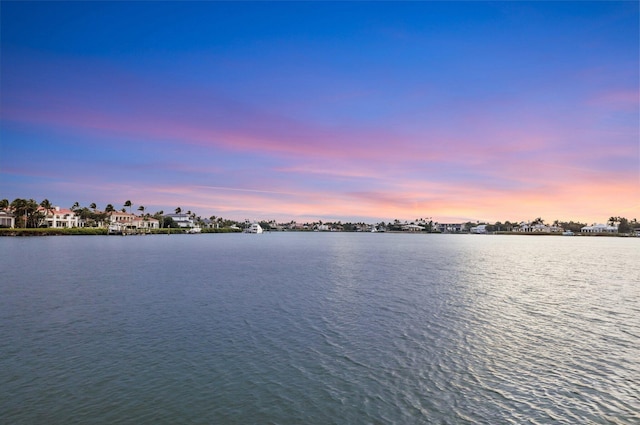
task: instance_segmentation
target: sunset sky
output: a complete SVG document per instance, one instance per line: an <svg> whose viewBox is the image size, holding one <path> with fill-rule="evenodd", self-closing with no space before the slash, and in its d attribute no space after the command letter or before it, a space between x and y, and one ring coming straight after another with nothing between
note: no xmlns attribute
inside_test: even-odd
<svg viewBox="0 0 640 425"><path fill-rule="evenodd" d="M372 222L430 217L441 222L553 219L604 222L612 215L640 219L639 2L475 2L417 3L351 2L345 3L249 2L1 2L1 83L0 198L48 198L53 204L69 208L74 203L122 206L127 199L149 211L191 210L204 217L214 215L239 220L332 220Z"/></svg>

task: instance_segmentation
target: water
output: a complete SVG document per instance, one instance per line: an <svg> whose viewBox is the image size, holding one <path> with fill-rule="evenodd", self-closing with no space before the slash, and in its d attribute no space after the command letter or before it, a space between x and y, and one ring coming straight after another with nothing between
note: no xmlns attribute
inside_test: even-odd
<svg viewBox="0 0 640 425"><path fill-rule="evenodd" d="M459 235L275 233L259 235L218 234L129 237L76 237L0 238L0 424L457 424L640 423L640 239L611 238Z"/></svg>

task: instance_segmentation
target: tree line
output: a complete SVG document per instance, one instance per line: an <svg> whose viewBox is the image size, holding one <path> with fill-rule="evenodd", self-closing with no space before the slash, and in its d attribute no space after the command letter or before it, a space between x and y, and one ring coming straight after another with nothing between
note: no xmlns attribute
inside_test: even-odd
<svg viewBox="0 0 640 425"><path fill-rule="evenodd" d="M33 199L17 198L11 202L6 199L0 200L0 211L11 211L15 217L16 227L25 228L34 228L46 226L46 215L53 212L55 208L47 198L38 203ZM96 202L83 207L76 201L70 208L83 222L86 227L99 227L108 221L110 215L116 211L127 212L131 213L134 205L131 200L126 200L120 209L116 209L113 204L107 204L103 211L98 210ZM393 231L401 231L403 227L409 224L423 226L423 232L438 232L438 223L429 218L417 218L410 222L396 219L387 223L383 221L374 225L377 227ZM519 227L519 221L508 221L491 223L477 221L464 223L464 230L468 231L473 227L484 224L487 232L511 232ZM136 209L144 219L154 218L158 220L161 228L179 228L178 224L162 210L150 214L144 205L139 205ZM630 220L624 217L613 216L608 219L607 224L618 227L618 233L629 233L636 229L640 228L640 224L636 218ZM564 221L556 220L549 224L539 217L529 223L532 224L550 225L577 233L588 224L576 221ZM324 223L330 227L339 228L343 231L357 231L366 226L363 222L354 223L337 221ZM207 222L218 228L227 228L233 226L243 227L240 222L212 215ZM196 224L201 226L205 224L205 219L189 210L184 213ZM260 225L266 230L275 229L277 225L274 219L270 221L260 221ZM312 229L324 222L319 221L311 223L305 223L306 227ZM174 214L183 214L182 208L178 207L174 209ZM288 224L296 223L292 221Z"/></svg>
<svg viewBox="0 0 640 425"><path fill-rule="evenodd" d="M39 203L33 199L16 198L11 202L7 199L0 200L0 211L9 211L15 216L15 226L19 228L31 228L46 227L46 215L54 212L56 207L46 198ZM109 220L109 216L115 212L131 213L134 205L131 200L126 200L118 210L113 204L107 204L103 211L99 210L96 203L92 203L87 206L81 206L79 202L75 202L69 209L83 221L85 227L101 227ZM143 219L153 218L158 220L161 228L179 228L178 224L162 210L156 212L152 214L148 212L145 206L139 205L136 209ZM216 227L230 227L238 224L238 222L213 215L208 220ZM184 213L196 224L203 225L205 219L190 210ZM177 214L182 214L182 208L178 207L173 211Z"/></svg>

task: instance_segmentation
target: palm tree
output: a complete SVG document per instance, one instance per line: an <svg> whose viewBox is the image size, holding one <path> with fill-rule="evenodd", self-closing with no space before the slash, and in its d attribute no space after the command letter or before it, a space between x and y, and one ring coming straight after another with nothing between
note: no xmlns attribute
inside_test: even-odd
<svg viewBox="0 0 640 425"><path fill-rule="evenodd" d="M125 209L127 206L129 209L130 214L131 212L132 202L129 200L127 200L124 204Z"/></svg>
<svg viewBox="0 0 640 425"><path fill-rule="evenodd" d="M29 199L29 200L17 198L10 205L15 215L25 229L29 227L33 228L38 227L44 215L38 211L39 204L34 199Z"/></svg>
<svg viewBox="0 0 640 425"><path fill-rule="evenodd" d="M72 205L71 210L75 212L79 209L80 209L80 205L77 201Z"/></svg>
<svg viewBox="0 0 640 425"><path fill-rule="evenodd" d="M48 199L44 199L40 204L41 207L44 208L46 216L47 215L53 211L54 207L53 206Z"/></svg>
<svg viewBox="0 0 640 425"><path fill-rule="evenodd" d="M138 207L138 211L141 211L144 216L145 207L141 205Z"/></svg>
<svg viewBox="0 0 640 425"><path fill-rule="evenodd" d="M154 218L156 218L160 223L160 227L163 228L164 220L164 216L163 218L164 212L162 209L154 214Z"/></svg>
<svg viewBox="0 0 640 425"><path fill-rule="evenodd" d="M91 203L89 207L92 209L93 209L94 213L96 211L97 207L96 203Z"/></svg>
<svg viewBox="0 0 640 425"><path fill-rule="evenodd" d="M112 204L108 204L105 208L105 212L110 213L114 212L115 210Z"/></svg>
<svg viewBox="0 0 640 425"><path fill-rule="evenodd" d="M180 207L177 207L175 210L175 214L180 214L182 211Z"/></svg>
<svg viewBox="0 0 640 425"><path fill-rule="evenodd" d="M11 202L10 206L12 211L16 218L16 227L26 228L27 218L27 200L20 198L16 198Z"/></svg>
<svg viewBox="0 0 640 425"><path fill-rule="evenodd" d="M4 211L8 210L10 204L8 200L9 199L2 199L0 202L0 210Z"/></svg>

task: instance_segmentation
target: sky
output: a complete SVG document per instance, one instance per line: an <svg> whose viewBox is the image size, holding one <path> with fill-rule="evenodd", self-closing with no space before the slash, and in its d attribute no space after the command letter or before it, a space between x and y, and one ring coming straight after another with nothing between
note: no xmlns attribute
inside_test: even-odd
<svg viewBox="0 0 640 425"><path fill-rule="evenodd" d="M73 203L122 206L128 199L148 212L181 210L239 220L375 222L429 218L437 222L559 220L604 223L611 215L640 219L639 2L55 2L1 2L0 7L0 199L33 198L69 208Z"/></svg>

